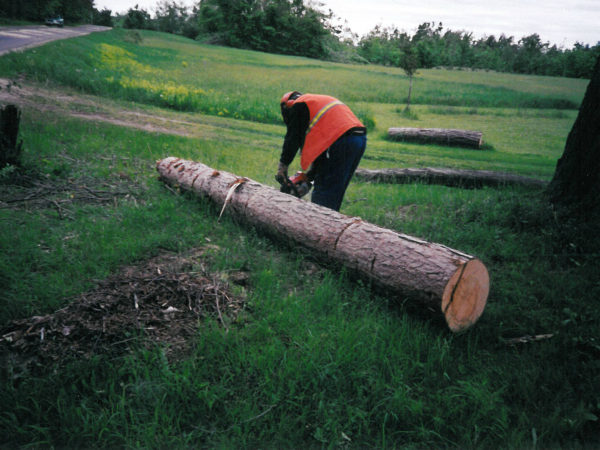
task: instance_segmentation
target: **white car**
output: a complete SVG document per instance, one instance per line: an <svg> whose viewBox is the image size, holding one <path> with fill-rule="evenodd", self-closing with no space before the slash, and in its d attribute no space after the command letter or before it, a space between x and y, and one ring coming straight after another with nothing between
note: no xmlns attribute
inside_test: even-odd
<svg viewBox="0 0 600 450"><path fill-rule="evenodd" d="M45 19L45 24L49 26L54 26L63 27L64 23L64 19L60 16L56 16L54 17L50 17Z"/></svg>

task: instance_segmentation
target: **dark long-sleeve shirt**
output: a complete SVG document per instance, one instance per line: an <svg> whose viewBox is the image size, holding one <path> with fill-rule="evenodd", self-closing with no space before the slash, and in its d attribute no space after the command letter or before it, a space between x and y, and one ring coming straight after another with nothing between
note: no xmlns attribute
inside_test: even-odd
<svg viewBox="0 0 600 450"><path fill-rule="evenodd" d="M295 157L298 150L304 145L304 141L309 122L310 117L308 108L306 104L300 102L293 105L289 110L286 124L287 126L287 131L284 140L280 161L282 163L289 166Z"/></svg>

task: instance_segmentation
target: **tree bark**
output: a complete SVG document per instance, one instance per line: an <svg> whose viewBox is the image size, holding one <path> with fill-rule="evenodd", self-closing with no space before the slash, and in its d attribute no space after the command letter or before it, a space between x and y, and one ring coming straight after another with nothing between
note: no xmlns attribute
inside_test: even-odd
<svg viewBox="0 0 600 450"><path fill-rule="evenodd" d="M466 147L480 149L482 142L482 133L477 131L453 129L427 128L388 128L388 137L393 140L411 142L437 144L442 145Z"/></svg>
<svg viewBox="0 0 600 450"><path fill-rule="evenodd" d="M208 197L231 214L275 237L303 245L320 258L341 264L389 290L403 295L410 294L419 299L423 305L442 313L450 329L455 332L462 331L475 323L483 312L489 291L489 275L483 263L474 257L442 245L428 242L368 223L356 217L349 217L327 208L282 193L275 189L245 178L239 178L232 174L217 171L200 163L170 157L157 162L157 169L163 181Z"/></svg>
<svg viewBox="0 0 600 450"><path fill-rule="evenodd" d="M547 185L546 181L508 173L482 170L465 170L441 168L384 168L380 169L356 169L355 178L367 181L401 184L405 183L422 182L432 184L439 184L453 187L478 188L485 186L502 186L513 185L537 188L542 188Z"/></svg>
<svg viewBox="0 0 600 450"><path fill-rule="evenodd" d="M10 165L20 165L22 146L22 142L18 142L18 137L20 121L20 112L16 106L12 105L8 105L0 109L0 168Z"/></svg>
<svg viewBox="0 0 600 450"><path fill-rule="evenodd" d="M407 99L407 104L405 110L408 111L409 111L411 101L411 97L413 80L413 74L410 74L409 77L409 87Z"/></svg>
<svg viewBox="0 0 600 450"><path fill-rule="evenodd" d="M593 73L582 102L578 115L568 136L563 154L557 163L555 174L548 188L552 203L560 209L585 221L594 220L600 217L600 74L600 56L596 63Z"/></svg>

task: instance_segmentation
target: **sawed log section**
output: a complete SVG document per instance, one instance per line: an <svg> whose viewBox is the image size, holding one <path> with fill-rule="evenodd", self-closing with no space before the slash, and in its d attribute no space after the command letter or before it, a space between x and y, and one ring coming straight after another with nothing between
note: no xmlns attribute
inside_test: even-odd
<svg viewBox="0 0 600 450"><path fill-rule="evenodd" d="M276 237L286 239L304 246L320 257L343 265L389 290L403 294L411 294L420 299L424 305L442 313L450 329L455 332L465 330L477 321L484 309L489 291L489 278L487 270L482 262L474 257L439 244L432 243L371 224L357 217L350 217L332 210L280 192L276 189L245 178L240 178L230 173L215 170L201 163L170 157L157 162L157 169L163 181L209 198L230 214Z"/></svg>
<svg viewBox="0 0 600 450"><path fill-rule="evenodd" d="M357 169L354 176L364 181L401 184L406 183L421 182L451 186L457 186L467 188L479 188L485 186L525 186L535 188L543 188L547 185L546 181L509 173L483 170L468 170L441 168L383 168L381 169Z"/></svg>
<svg viewBox="0 0 600 450"><path fill-rule="evenodd" d="M388 136L391 140L424 143L428 143L451 146L459 146L480 149L482 142L482 133L477 131L454 129L428 128L388 128Z"/></svg>

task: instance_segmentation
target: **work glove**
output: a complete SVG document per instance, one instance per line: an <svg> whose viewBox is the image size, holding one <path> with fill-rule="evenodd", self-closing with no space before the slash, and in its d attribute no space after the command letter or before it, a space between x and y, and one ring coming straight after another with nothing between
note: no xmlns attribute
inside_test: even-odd
<svg viewBox="0 0 600 450"><path fill-rule="evenodd" d="M288 177L287 170L288 170L288 166L287 165L282 163L283 162L279 162L278 170L276 175L275 176L276 181L277 181L282 185L284 185Z"/></svg>

